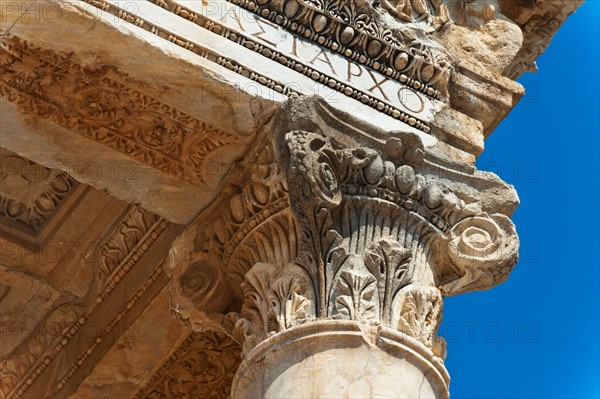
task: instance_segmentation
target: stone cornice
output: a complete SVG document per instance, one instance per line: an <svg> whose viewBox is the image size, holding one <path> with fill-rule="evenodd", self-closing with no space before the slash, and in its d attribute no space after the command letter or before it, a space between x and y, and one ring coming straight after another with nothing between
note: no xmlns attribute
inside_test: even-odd
<svg viewBox="0 0 600 399"><path fill-rule="evenodd" d="M285 66L291 70L344 95L356 100L378 111L427 133L431 130L428 122L396 106L392 102L383 100L363 89L358 88L340 78L324 73L306 62L276 50L272 47L205 17L172 1L157 0L155 3L164 9L175 14L227 39ZM179 46L193 53L286 96L295 97L305 93L289 85L270 77L235 59L213 51L183 35L172 32L166 27L154 23L140 13L134 14L107 0L81 0L122 20L132 24ZM424 70L423 75L431 73L431 79L438 79L442 75L446 81L443 87L447 92L447 79L450 73L449 66L445 69L438 71L430 65L423 65L425 59L421 56L415 57L403 51L395 52L409 70L418 70L409 76L400 71L381 67L379 63L376 65L385 75L395 79L410 91L414 90L435 99L440 99L440 93L425 83L420 75L420 67ZM346 56L356 62L362 59L360 53L352 52ZM335 51L345 52L345 47L336 47ZM363 63L374 64L372 60L365 59ZM395 61L396 66L401 65Z"/></svg>

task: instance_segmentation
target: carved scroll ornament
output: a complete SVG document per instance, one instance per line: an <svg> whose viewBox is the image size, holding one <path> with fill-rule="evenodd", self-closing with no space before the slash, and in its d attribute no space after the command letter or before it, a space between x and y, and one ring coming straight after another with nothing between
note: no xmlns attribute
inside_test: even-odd
<svg viewBox="0 0 600 399"><path fill-rule="evenodd" d="M172 279L171 290L171 306L176 316L196 330L204 330L207 325L225 332L242 343L245 329L240 325L236 328L242 300L253 284L257 285L265 270L289 263L297 256L298 231L289 206L287 185L280 168L275 162L272 143L259 139L254 150L248 154L246 161L233 170L229 178L229 188L224 190L214 207L206 211L207 217L201 214L198 219L175 243L171 250ZM254 266L264 264L254 281L247 275ZM270 328L261 328L261 336ZM225 316L228 310L235 311Z"/></svg>

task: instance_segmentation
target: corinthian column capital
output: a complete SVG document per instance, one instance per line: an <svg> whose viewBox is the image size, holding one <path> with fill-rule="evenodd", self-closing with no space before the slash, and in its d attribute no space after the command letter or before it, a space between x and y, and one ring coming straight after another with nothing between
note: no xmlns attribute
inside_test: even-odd
<svg viewBox="0 0 600 399"><path fill-rule="evenodd" d="M286 264L258 263L247 273L243 284L245 299L238 327L244 326L247 350L277 333L292 328L304 339L308 327L294 327L329 320L323 326L328 332L339 327L340 337L351 337L349 324L364 332L375 327L373 344L387 355L394 357L382 343L384 338L399 345L408 343L427 352L429 368L421 370L437 370L433 358L445 358L445 343L436 334L441 321L444 296L489 288L505 280L517 261L518 239L509 215L518 201L514 190L492 174L477 171L470 165L454 162L438 151L432 150L423 138L413 132L383 132L355 121L349 116L335 115L325 103L314 99L303 99L287 104L273 123L273 136L278 150L277 155L289 188L289 200L293 215L301 233L297 258ZM430 387L436 396L445 396L444 377L430 380ZM261 361L278 362L267 353ZM262 343L258 351L265 351L268 344ZM410 390L393 393L411 395Z"/></svg>
<svg viewBox="0 0 600 399"><path fill-rule="evenodd" d="M231 175L218 210L211 210L212 220L203 220L192 234L194 250L186 252L185 267L175 270L179 284L173 290L177 311L184 318L217 324L240 343L245 359L234 380L233 397L290 397L301 395L305 387L291 382L315 376L316 395L340 396L343 392L381 385L379 377L360 377L370 370L355 359L366 357L380 364L384 374L413 373L428 383L422 392L408 383L373 395L447 397L448 377L443 365L445 342L436 334L442 317L443 296L489 288L504 281L517 261L518 238L509 217L519 201L513 188L491 173L479 172L471 165L452 160L435 139L410 131L387 132L333 110L327 103L314 97L289 100L268 124L247 159ZM340 386L329 384L328 372L321 373L307 366L307 362L316 361L333 368L343 380ZM328 352L341 359L329 365ZM185 287L191 284L193 295L186 298ZM284 381L278 376L286 372L292 373ZM311 350L302 353L300 342Z"/></svg>

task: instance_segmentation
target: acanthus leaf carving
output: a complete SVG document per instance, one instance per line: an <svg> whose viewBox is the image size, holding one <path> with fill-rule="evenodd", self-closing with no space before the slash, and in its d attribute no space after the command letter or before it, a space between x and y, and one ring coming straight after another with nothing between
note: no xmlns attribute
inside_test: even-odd
<svg viewBox="0 0 600 399"><path fill-rule="evenodd" d="M271 315L277 322L277 327L279 331L289 328L299 321L305 319L309 312L309 304L307 299L298 293L303 291L297 277L283 276L275 281L271 294L272 298L270 302L274 305L271 309Z"/></svg>
<svg viewBox="0 0 600 399"><path fill-rule="evenodd" d="M447 160L429 152L416 134L396 132L386 135L347 135L342 126L349 126L347 121L326 120L317 132L296 129L298 118L285 119L296 109L312 121L319 120L319 110L327 107L316 99L290 100L292 112L284 107L285 116L274 122L273 143L260 147L277 149L265 159L280 161L276 177L263 189L265 201L256 207L256 182L242 174L244 182L219 206L226 211L217 218L220 226L211 238L198 241L205 252L220 256L215 266L227 274L233 291L240 276L242 292L234 295L242 304L240 311L231 314L235 324L234 335L246 353L270 336L299 324L324 319L348 320L398 329L443 356L443 340L436 335L441 318L444 295L491 287L503 281L516 261L518 241L514 227L505 213L491 213L495 209L509 209L517 201L513 189L490 174L476 172L472 167ZM281 220L274 216L285 214L293 228L278 229L294 239L294 251L285 251L285 257L275 247L290 245L281 234L273 235L273 226L280 226ZM281 199L282 207L259 220L255 217Z"/></svg>
<svg viewBox="0 0 600 399"><path fill-rule="evenodd" d="M514 227L506 215L486 213L491 200L477 190L483 185L496 185L499 190L506 190L507 200L514 201L509 187L489 175L479 174L461 164L451 163L427 152L418 136L411 133L396 133L381 142L358 137L349 137L334 129L317 132L289 129L282 122L279 130L283 144L279 153L286 167L291 207L303 234L299 249L299 263L310 277L316 299L315 308L317 318L341 318L391 326L402 331L440 353L440 339L435 336L441 319L444 294L487 288L502 282L516 261L518 242ZM314 106L308 98L302 103L309 109Z"/></svg>
<svg viewBox="0 0 600 399"><path fill-rule="evenodd" d="M312 312L312 307L306 297L303 296L306 284L301 283L301 278L289 271L294 265L290 265L285 269L276 264L266 263L256 263L245 277L245 281L242 285L245 300L241 310L241 316L235 327L235 334L243 344L243 352L247 353L255 346L274 333L282 331L306 320Z"/></svg>
<svg viewBox="0 0 600 399"><path fill-rule="evenodd" d="M411 253L407 249L400 246L398 242L391 237L372 242L365 254L365 264L377 280L379 288L379 300L383 305L380 309L380 319L383 323L392 324L392 300L400 290L410 283L410 279L409 266L411 258Z"/></svg>
<svg viewBox="0 0 600 399"><path fill-rule="evenodd" d="M399 312L394 315L394 319L391 324L400 331L424 343L429 347L433 347L437 337L435 335L442 316L443 299L440 291L432 287L412 286L408 286L401 293L397 300Z"/></svg>
<svg viewBox="0 0 600 399"><path fill-rule="evenodd" d="M339 317L349 320L364 321L376 320L376 314L378 306L376 287L377 281L374 276L369 273L360 273L354 270L343 270L337 280L337 284L334 290L336 297L331 314L333 318Z"/></svg>
<svg viewBox="0 0 600 399"><path fill-rule="evenodd" d="M233 168L229 181L229 188L224 190L215 208L209 210L210 217L199 216L198 223L193 225L177 240L170 253L172 268L171 307L176 316L197 331L209 324L242 344L247 352L253 345L250 341L257 343L270 333L287 328L312 311L310 303L301 292L306 284L299 282L306 277L293 266L287 268L296 270L290 275L280 275L275 263L282 268L297 257L298 241L298 230L289 208L287 184L273 156L273 143L259 140L245 161ZM252 269L255 264L260 271ZM245 297L247 302L242 306Z"/></svg>

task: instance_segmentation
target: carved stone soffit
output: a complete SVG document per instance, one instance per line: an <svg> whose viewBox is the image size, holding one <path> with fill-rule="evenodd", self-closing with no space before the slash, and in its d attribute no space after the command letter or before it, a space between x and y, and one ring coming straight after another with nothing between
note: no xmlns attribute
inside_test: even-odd
<svg viewBox="0 0 600 399"><path fill-rule="evenodd" d="M121 82L125 78L109 68L90 69L78 64L67 55L40 48L15 37L4 37L2 41L2 47L0 67L2 71L2 95L11 102L15 103L26 112L48 119L57 124L62 125L82 135L189 183L205 189L208 185L204 163L211 153L224 146L242 144L242 138L224 132L173 108Z"/></svg>
<svg viewBox="0 0 600 399"><path fill-rule="evenodd" d="M0 365L0 398L14 399L36 397L66 397L70 395L98 362L168 281L162 264L165 256L161 248L167 248L181 228L138 206L128 206L115 200L111 200L106 223L93 219L97 226L88 225L90 230L99 229L104 234L88 246L85 238L78 237L87 251L70 251L69 256L82 270L90 266L93 275L84 280L69 268L70 261L67 256L61 257L60 268L66 273L74 273L70 278L79 282L84 281L80 296L67 295L63 290L61 296L26 334L24 325L6 329L4 338L10 343L18 337L22 340L9 353L3 354ZM34 303L52 298L44 290L38 289L32 297ZM37 277L33 280L38 284L42 279ZM23 271L13 273L25 276ZM84 197L83 206L89 205ZM32 310L25 306L23 312ZM12 320L7 321L7 326L11 326ZM3 279L10 274L2 274ZM41 311L45 308L38 305Z"/></svg>
<svg viewBox="0 0 600 399"><path fill-rule="evenodd" d="M476 171L472 166L448 160L427 150L418 136L412 133L384 132L346 115L337 114L323 101L313 97L287 101L263 136L263 143L271 140L279 166L262 164L253 156L254 170L271 171L260 175L248 170L237 177L242 184L224 196L223 200L182 237L172 250L171 264L175 266L172 282L172 307L182 317L197 321L197 328L207 322L219 325L242 345L245 353L273 334L312 321L327 319L351 321L390 327L419 341L439 356L444 356L444 343L436 334L442 315L443 297L491 287L504 281L517 261L518 238L509 217L519 203L514 189L490 173ZM270 146L258 143L263 153L269 153Z"/></svg>
<svg viewBox="0 0 600 399"><path fill-rule="evenodd" d="M239 346L230 338L221 333L213 331L193 332L175 351L157 372L137 394L134 398L143 399L200 398L209 398L220 399L229 397L233 377L240 361Z"/></svg>

